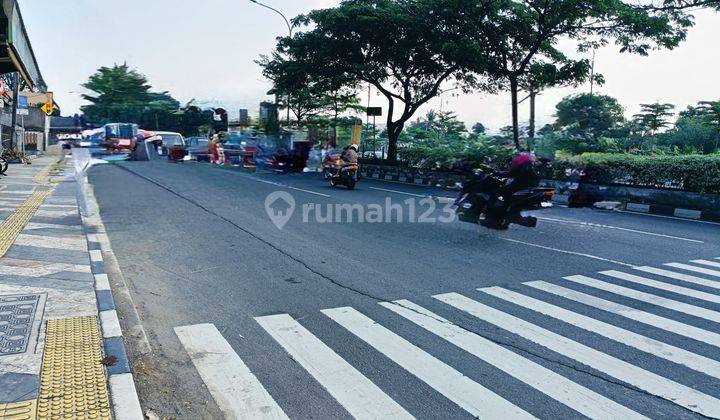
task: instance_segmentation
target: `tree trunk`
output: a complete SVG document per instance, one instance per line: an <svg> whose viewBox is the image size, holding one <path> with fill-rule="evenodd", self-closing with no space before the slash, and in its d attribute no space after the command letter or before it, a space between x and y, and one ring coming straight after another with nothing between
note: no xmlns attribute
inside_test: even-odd
<svg viewBox="0 0 720 420"><path fill-rule="evenodd" d="M511 76L510 79L512 114L513 138L514 143L517 150L519 151L521 148L520 144L518 108L518 81L516 76Z"/></svg>
<svg viewBox="0 0 720 420"><path fill-rule="evenodd" d="M530 114L528 133L529 138L534 139L536 130L536 100L537 92L531 91L529 96Z"/></svg>
<svg viewBox="0 0 720 420"><path fill-rule="evenodd" d="M387 127L388 139L387 160L393 162L397 161L398 148L397 145L398 141L404 127L404 122L394 122L389 126Z"/></svg>

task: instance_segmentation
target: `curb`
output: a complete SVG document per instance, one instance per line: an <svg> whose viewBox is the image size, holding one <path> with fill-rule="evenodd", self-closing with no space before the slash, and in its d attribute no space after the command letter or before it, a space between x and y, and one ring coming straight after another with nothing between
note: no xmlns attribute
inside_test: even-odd
<svg viewBox="0 0 720 420"><path fill-rule="evenodd" d="M108 240L105 233L90 233L95 231L88 217L82 215L83 230L86 236L90 258L92 273L95 281L94 285L97 303L105 356L116 358L115 363L107 367L108 384L114 418L120 420L140 420L144 417L132 374L120 324L107 272L106 272L100 236L106 236L102 239Z"/></svg>
<svg viewBox="0 0 720 420"><path fill-rule="evenodd" d="M625 211L637 213L650 214L689 220L713 222L717 223L720 222L720 211L704 211L691 209L679 208L664 205L627 202L624 209Z"/></svg>

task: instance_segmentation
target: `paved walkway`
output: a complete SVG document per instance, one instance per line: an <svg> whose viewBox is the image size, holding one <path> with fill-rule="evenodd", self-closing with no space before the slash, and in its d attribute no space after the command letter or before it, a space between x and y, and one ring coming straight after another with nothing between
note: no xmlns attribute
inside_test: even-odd
<svg viewBox="0 0 720 420"><path fill-rule="evenodd" d="M97 245L88 241L78 209L76 185L71 160L59 160L59 156L46 156L34 160L32 165L12 165L5 176L0 178L0 419L16 415L20 418L63 418L70 413L72 418L111 418L111 413L104 365L114 365L118 362L105 360L99 324L93 261L103 262ZM100 256L92 259L93 249Z"/></svg>

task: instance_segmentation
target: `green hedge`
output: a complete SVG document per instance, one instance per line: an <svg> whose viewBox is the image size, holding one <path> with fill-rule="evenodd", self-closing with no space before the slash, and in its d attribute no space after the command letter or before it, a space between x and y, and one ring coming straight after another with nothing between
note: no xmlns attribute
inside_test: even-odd
<svg viewBox="0 0 720 420"><path fill-rule="evenodd" d="M584 169L587 175L586 182L610 185L624 185L672 189L704 193L720 193L720 155L641 156L626 154L598 153L586 153L581 155L554 161L543 168L543 177L555 179L566 179L566 169L573 168Z"/></svg>

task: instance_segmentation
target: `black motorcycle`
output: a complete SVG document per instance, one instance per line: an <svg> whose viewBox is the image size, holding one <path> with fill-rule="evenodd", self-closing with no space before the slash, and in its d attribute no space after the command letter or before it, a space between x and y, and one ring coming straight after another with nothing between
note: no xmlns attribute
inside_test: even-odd
<svg viewBox="0 0 720 420"><path fill-rule="evenodd" d="M341 184L351 190L355 189L356 184L359 180L358 172L358 165L354 164L350 164L333 170L326 168L324 172L327 179L329 179L330 183L333 188Z"/></svg>
<svg viewBox="0 0 720 420"><path fill-rule="evenodd" d="M553 198L554 189L531 186L517 187L517 180L495 173L477 172L472 179L465 182L455 203L457 207L456 213L460 221L478 224L490 229L505 230L509 228L510 224L516 224L527 227L535 227L537 223L537 218L530 216L523 216L522 211L539 209Z"/></svg>

